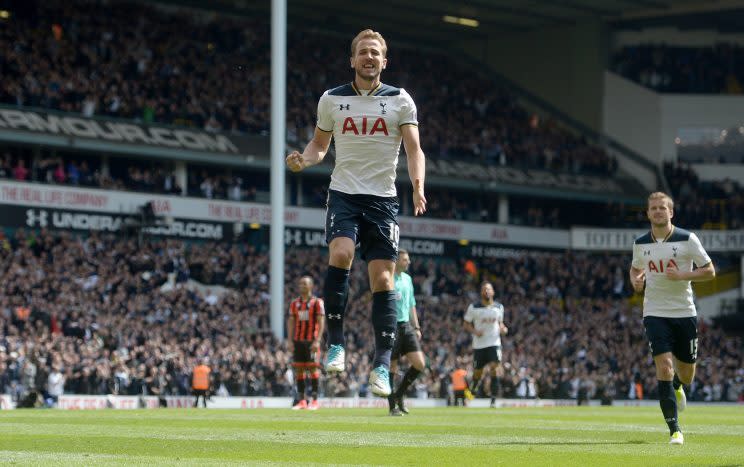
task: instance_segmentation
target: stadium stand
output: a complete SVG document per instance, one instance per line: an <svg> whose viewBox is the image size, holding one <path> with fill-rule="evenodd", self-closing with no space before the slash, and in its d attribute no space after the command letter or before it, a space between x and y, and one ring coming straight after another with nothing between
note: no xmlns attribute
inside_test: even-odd
<svg viewBox="0 0 744 467"><path fill-rule="evenodd" d="M611 65L613 71L648 88L665 93L682 93L741 94L744 81L744 48L734 43L718 43L708 47L687 47L662 44L645 44L624 47L615 53Z"/></svg>
<svg viewBox="0 0 744 467"><path fill-rule="evenodd" d="M50 375L62 370L65 392L83 394L189 394L189 372L198 358L211 358L218 394L284 396L291 392L290 357L283 342L271 335L267 308L269 267L266 252L248 243L201 243L148 239L139 245L133 238L17 230L0 231L0 276L5 290L0 296L0 390L21 401L34 391L49 392ZM268 24L247 19L199 17L187 10L167 11L137 2L31 1L0 33L0 103L18 107L50 109L90 117L112 117L238 134L267 134L269 118ZM421 397L448 397L450 374L459 361L471 366L468 335L462 331L462 315L469 302L476 300L479 280L491 279L506 310L510 334L505 340L504 397L617 398L653 397L656 384L637 305L626 282L627 256L533 251L494 260L480 260L474 275L458 259L413 259L412 270L430 369L413 390ZM427 156L444 161L460 160L573 175L618 176L617 160L599 147L520 106L516 96L444 56L402 48L386 72L386 80L407 87L418 100ZM100 156L6 146L0 155L0 177L14 180L251 202L268 189L265 173L188 164L185 187L179 185L170 162L108 157L105 167ZM306 104L335 82L328 70L348 70L343 53L335 54L329 63L314 45L328 39L319 32L292 32L289 77L288 142L301 147L314 130L314 110ZM541 227L566 227L578 223L618 227L647 227L642 207L613 203L560 200L511 197L511 223ZM690 395L691 400L744 401L742 340L705 321L700 328L700 367ZM686 168L666 167L685 227L742 228L742 186L733 182L702 184ZM368 323L370 297L365 269L358 263L352 272L352 298L347 322L349 370L341 377L324 379L325 396L366 396L372 339ZM498 201L492 192L430 188L430 215L444 219L496 221ZM300 272L322 280L326 260L321 249L292 249L286 256L285 281L290 285ZM324 206L325 189L307 183L304 206Z"/></svg>
<svg viewBox="0 0 744 467"><path fill-rule="evenodd" d="M1 276L6 292L0 298L0 389L20 399L31 390L45 391L49 373L55 366L63 369L66 393L110 394L189 394L189 372L195 360L207 356L213 363L219 395L290 395L289 358L284 345L271 335L268 322L268 257L245 245L221 243L188 244L173 240L151 240L138 247L134 240L98 235L79 237L67 233L16 231L15 235L2 239L0 252ZM468 303L477 299L477 285L481 279L492 279L498 299L505 304L510 332L504 344L505 377L502 396L576 398L580 389L593 398L633 398L636 379L641 383L646 397L654 397L655 377L650 364L638 307L627 300L630 295L625 275L628 258L622 255L534 252L506 259L480 261L476 275L468 274L460 261L415 258L411 268L424 332L424 350L430 357L430 371L414 391L429 397L447 397L449 376L459 355L470 361L469 336L462 329L462 317ZM700 331L700 369L690 395L693 400L744 400L742 341L703 321ZM359 262L352 272L352 295L346 328L349 370L342 377L325 379L323 391L326 396L365 396L372 340L367 318L370 311L365 268ZM321 278L325 259L319 249L298 249L287 252L286 283L293 283L293 271Z"/></svg>
<svg viewBox="0 0 744 467"><path fill-rule="evenodd" d="M35 14L15 18L10 27L1 30L0 69L4 78L0 88L0 103L58 110L92 116L124 117L147 123L159 122L198 127L206 130L257 134L268 132L269 90L268 24L252 20L228 18L206 21L189 12L167 12L130 2L93 3L52 1L36 2ZM513 95L494 86L491 81L441 55L402 48L386 71L386 80L408 88L420 104L419 115L428 137L421 140L430 157L467 159L563 172L611 175L617 171L617 162L600 148L563 129L554 121L542 121L520 106ZM306 102L316 100L324 90L339 84L325 71L330 70L347 71L344 54L320 58L318 45L328 40L320 33L292 31L288 42L300 45L289 49L288 88L297 92L288 92L288 142L303 145L311 136L315 123L315 109ZM449 70L446 75L436 72L444 67Z"/></svg>

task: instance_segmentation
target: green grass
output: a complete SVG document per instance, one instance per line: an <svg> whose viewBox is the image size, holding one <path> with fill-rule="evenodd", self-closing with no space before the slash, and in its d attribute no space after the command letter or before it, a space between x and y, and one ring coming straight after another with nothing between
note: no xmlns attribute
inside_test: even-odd
<svg viewBox="0 0 744 467"><path fill-rule="evenodd" d="M47 465L136 464L205 465L246 464L277 465L347 464L352 465L614 465L744 465L744 406L710 407L692 406L681 417L686 440L685 446L668 446L668 431L657 408L579 407L527 409L417 409L404 418L389 417L382 409L328 409L315 412L295 412L277 409L233 410L169 409L125 411L104 410L98 411L19 410L0 412L0 463Z"/></svg>

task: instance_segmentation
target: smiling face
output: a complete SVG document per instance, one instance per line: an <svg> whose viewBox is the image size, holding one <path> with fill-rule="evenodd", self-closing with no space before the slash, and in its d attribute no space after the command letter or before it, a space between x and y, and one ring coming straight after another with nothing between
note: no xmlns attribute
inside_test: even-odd
<svg viewBox="0 0 744 467"><path fill-rule="evenodd" d="M357 79L371 84L377 82L383 69L385 69L387 62L385 55L386 51L382 42L375 38L361 38L355 45L354 54L350 60L351 66L355 71Z"/></svg>

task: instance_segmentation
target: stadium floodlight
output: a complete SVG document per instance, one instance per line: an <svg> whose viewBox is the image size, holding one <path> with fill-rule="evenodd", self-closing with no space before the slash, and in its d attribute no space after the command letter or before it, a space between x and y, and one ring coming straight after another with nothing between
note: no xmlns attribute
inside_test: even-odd
<svg viewBox="0 0 744 467"><path fill-rule="evenodd" d="M442 19L447 23L456 24L464 26L476 28L479 27L479 21L475 19L460 17L449 15L444 15Z"/></svg>

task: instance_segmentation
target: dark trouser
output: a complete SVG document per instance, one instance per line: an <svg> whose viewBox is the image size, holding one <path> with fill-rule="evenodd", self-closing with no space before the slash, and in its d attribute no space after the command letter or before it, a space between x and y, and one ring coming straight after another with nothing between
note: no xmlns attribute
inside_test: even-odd
<svg viewBox="0 0 744 467"><path fill-rule="evenodd" d="M456 406L460 405L465 406L465 391L463 390L458 390L454 391L454 405Z"/></svg>
<svg viewBox="0 0 744 467"><path fill-rule="evenodd" d="M194 405L195 409L198 405L199 397L202 397L203 401L203 408L204 406L206 409L207 404L207 398L208 390L193 389L193 393L195 397Z"/></svg>

